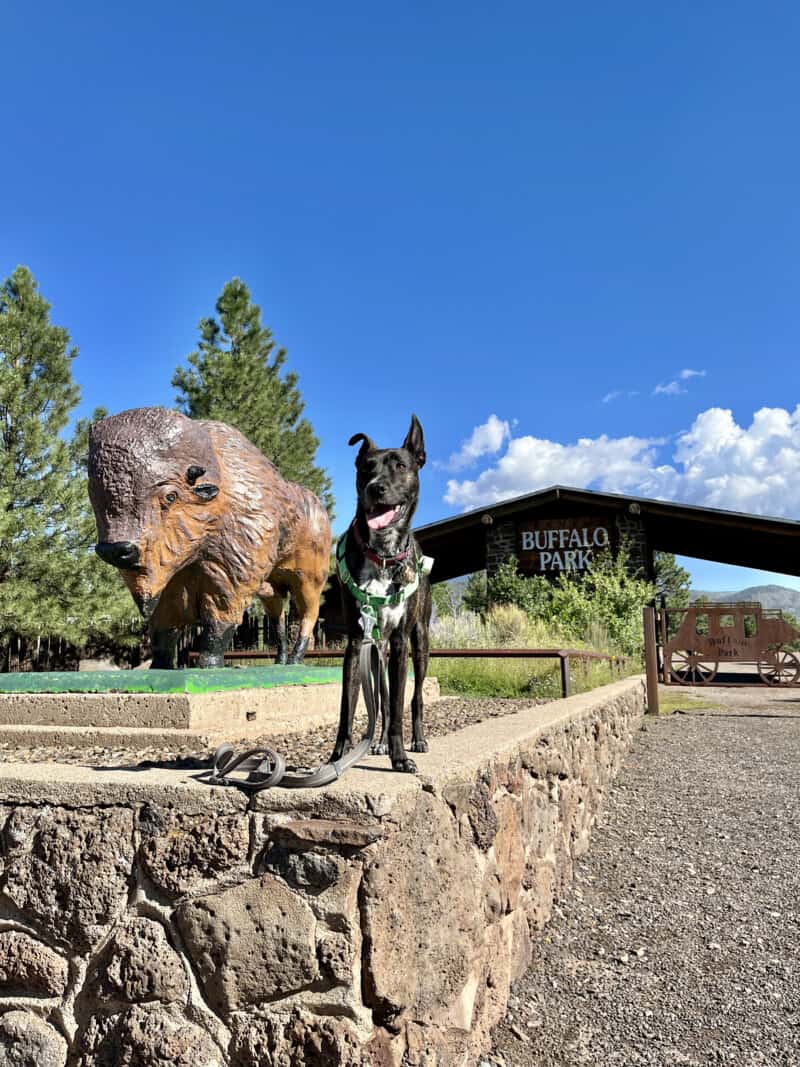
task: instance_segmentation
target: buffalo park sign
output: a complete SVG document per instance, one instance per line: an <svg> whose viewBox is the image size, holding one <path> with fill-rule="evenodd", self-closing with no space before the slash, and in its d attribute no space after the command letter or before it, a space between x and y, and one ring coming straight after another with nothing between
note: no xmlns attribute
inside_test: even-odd
<svg viewBox="0 0 800 1067"><path fill-rule="evenodd" d="M611 547L610 523L606 520L598 519L563 518L520 524L518 531L518 544L517 549L520 568L524 573L555 576L559 573L571 571L585 571L592 567L596 553Z"/></svg>

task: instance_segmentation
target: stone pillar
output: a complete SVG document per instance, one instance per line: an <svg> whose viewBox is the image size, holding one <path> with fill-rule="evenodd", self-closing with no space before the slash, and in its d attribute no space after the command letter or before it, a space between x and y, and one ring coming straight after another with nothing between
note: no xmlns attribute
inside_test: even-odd
<svg viewBox="0 0 800 1067"><path fill-rule="evenodd" d="M486 563L487 577L491 577L497 570L501 564L517 552L517 534L515 522L510 521L494 522L486 527Z"/></svg>
<svg viewBox="0 0 800 1067"><path fill-rule="evenodd" d="M618 542L621 549L627 550L630 568L632 575L650 580L653 578L653 562L645 525L640 515L632 515L621 512L617 514L615 521L618 535Z"/></svg>

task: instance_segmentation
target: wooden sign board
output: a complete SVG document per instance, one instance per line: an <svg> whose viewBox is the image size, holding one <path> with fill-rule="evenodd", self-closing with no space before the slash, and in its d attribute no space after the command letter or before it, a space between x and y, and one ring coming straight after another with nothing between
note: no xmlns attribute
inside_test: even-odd
<svg viewBox="0 0 800 1067"><path fill-rule="evenodd" d="M554 577L563 572L574 571L581 572L591 568L596 554L611 547L613 530L613 520L594 517L582 518L567 517L548 520L538 520L519 523L517 534L517 553L521 571L528 574Z"/></svg>

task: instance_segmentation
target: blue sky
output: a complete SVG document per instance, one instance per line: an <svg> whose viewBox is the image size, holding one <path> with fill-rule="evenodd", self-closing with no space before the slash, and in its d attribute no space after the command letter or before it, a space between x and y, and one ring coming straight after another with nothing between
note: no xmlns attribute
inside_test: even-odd
<svg viewBox="0 0 800 1067"><path fill-rule="evenodd" d="M420 522L556 481L800 518L800 360L800 148L798 144L800 9L795 3L545 4L535 3L278 4L244 2L227 9L199 1L123 8L96 3L12 5L4 14L0 275L27 263L81 352L74 369L83 397L80 411L172 402L171 373L195 345L196 325L234 274L246 280L299 379L334 484L340 526L353 509L351 433L367 431L380 443L400 443L413 410L424 424L431 463L424 471ZM697 586L734 589L755 575L693 564Z"/></svg>

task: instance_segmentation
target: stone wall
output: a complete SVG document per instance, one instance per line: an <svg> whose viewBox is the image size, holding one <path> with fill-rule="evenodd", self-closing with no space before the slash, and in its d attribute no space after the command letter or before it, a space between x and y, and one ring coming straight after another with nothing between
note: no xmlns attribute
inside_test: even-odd
<svg viewBox="0 0 800 1067"><path fill-rule="evenodd" d="M88 771L64 765L4 764L0 792L0 1066L5 1067L247 1067L311 1065L445 1067L474 1064L506 1006L510 984L530 962L531 933L541 928L571 878L573 861L587 848L590 830L643 712L643 682L632 678L583 695L487 722L431 742L416 778L387 772L385 758L372 757L324 791L270 791L251 801L235 790L206 788L184 771Z"/></svg>

